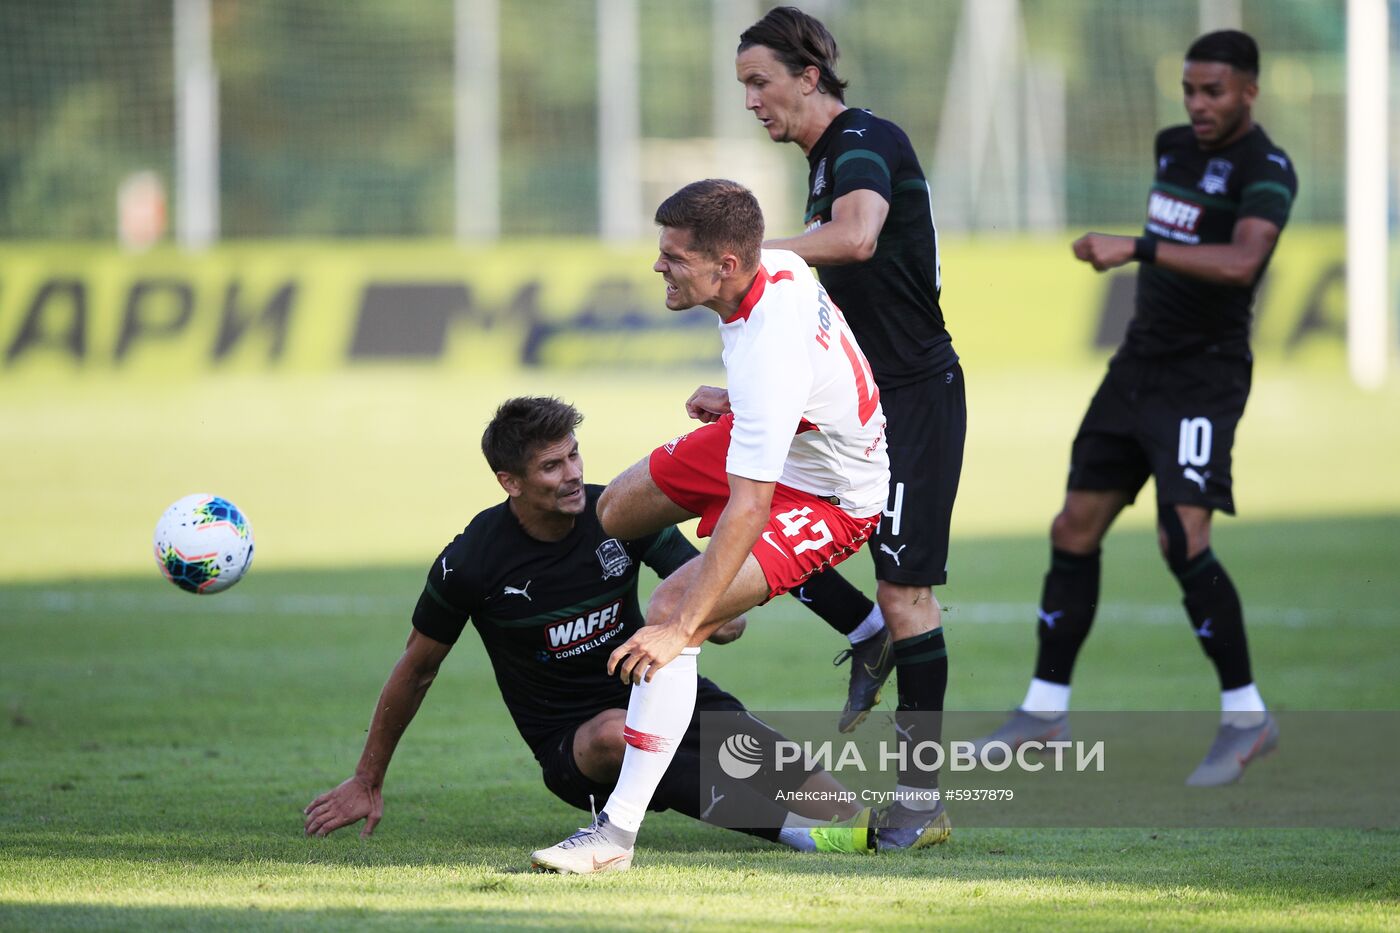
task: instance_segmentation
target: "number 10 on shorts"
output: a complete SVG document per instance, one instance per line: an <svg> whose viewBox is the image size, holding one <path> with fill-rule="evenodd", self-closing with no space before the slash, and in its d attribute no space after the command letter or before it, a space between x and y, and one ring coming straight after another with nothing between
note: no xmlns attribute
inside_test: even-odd
<svg viewBox="0 0 1400 933"><path fill-rule="evenodd" d="M825 520L811 521L809 516L812 511L810 507L800 507L778 514L776 518L782 526L785 536L792 538L798 536L805 527L816 537L810 537L796 544L793 549L794 555L810 550L817 550L831 543L834 539Z"/></svg>
<svg viewBox="0 0 1400 933"><path fill-rule="evenodd" d="M1199 417L1195 418L1183 418L1180 423L1178 458L1179 465L1199 467L1209 463L1212 443L1212 425L1208 418Z"/></svg>

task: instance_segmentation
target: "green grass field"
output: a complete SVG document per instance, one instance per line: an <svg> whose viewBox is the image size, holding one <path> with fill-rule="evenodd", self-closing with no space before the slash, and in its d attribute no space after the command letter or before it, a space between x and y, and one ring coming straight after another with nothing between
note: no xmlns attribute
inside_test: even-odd
<svg viewBox="0 0 1400 933"><path fill-rule="evenodd" d="M948 846L863 859L800 855L666 813L648 819L634 870L619 876L564 878L525 873L528 852L585 820L542 788L535 763L508 720L475 635L463 637L390 769L385 819L371 841L346 833L314 841L300 836L300 807L351 772L377 690L401 647L426 562L475 510L496 499L474 443L497 400L518 391L560 392L590 415L581 434L592 480L601 482L681 426L678 403L698 377L591 380L509 376L490 384L396 375L270 383L242 377L168 392L133 384L55 386L0 395L0 438L19 455L0 463L5 527L0 560L0 929L335 928L780 929L1400 929L1400 830L958 829ZM1220 522L1216 545L1244 596L1258 683L1276 709L1400 709L1400 606L1397 392L1362 396L1335 375L1273 373L1259 379L1237 450L1243 518ZM1070 435L1098 373L1087 371L1012 377L971 377L972 428L949 587L950 709L1001 710L1019 701L1033 658L1032 618ZM1076 673L1077 709L1213 709L1216 688L1159 558L1142 508L1109 538L1103 611ZM701 669L757 709L837 709L845 672L829 665L841 643L789 599L758 611L741 643L705 652ZM149 531L167 503L201 487L229 495L252 515L260 551L249 578L228 594L197 600L164 583L149 562ZM852 580L870 586L867 559L847 564Z"/></svg>

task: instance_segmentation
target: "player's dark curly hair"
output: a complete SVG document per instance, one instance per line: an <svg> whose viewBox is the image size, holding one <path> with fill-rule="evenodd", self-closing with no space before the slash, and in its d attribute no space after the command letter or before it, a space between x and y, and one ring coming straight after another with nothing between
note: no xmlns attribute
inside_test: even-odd
<svg viewBox="0 0 1400 933"><path fill-rule="evenodd" d="M1188 61L1225 63L1241 72L1257 78L1259 71L1259 49L1254 39L1246 33L1236 30L1222 30L1203 35L1194 41L1184 57Z"/></svg>
<svg viewBox="0 0 1400 933"><path fill-rule="evenodd" d="M539 449L567 438L582 421L584 417L571 405L555 397L518 397L509 399L500 405L483 433L481 445L484 456L493 472L504 472L524 476L531 458Z"/></svg>
<svg viewBox="0 0 1400 933"><path fill-rule="evenodd" d="M835 70L839 49L835 39L821 21L792 6L780 6L772 9L760 20L741 34L738 49L739 53L753 46L763 46L770 49L791 75L796 76L808 67L816 67L819 74L818 84L819 88L844 103L844 91L849 83L838 77Z"/></svg>
<svg viewBox="0 0 1400 933"><path fill-rule="evenodd" d="M738 183L723 179L707 179L689 184L666 199L657 209L654 220L660 226L691 231L693 249L712 258L719 258L724 252L733 252L746 269L759 265L764 226L761 208L751 191Z"/></svg>

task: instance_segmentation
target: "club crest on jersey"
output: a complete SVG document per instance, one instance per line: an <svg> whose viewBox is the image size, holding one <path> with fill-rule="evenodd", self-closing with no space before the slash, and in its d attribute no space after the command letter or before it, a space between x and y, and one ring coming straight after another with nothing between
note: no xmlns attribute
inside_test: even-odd
<svg viewBox="0 0 1400 933"><path fill-rule="evenodd" d="M1226 193L1228 180L1233 168L1232 162L1224 159L1214 158L1208 161L1203 177L1198 184L1199 189L1208 194L1219 195Z"/></svg>
<svg viewBox="0 0 1400 933"><path fill-rule="evenodd" d="M631 566L631 560L622 544L615 538L610 538L605 541L595 550L603 571L603 579L620 576Z"/></svg>
<svg viewBox="0 0 1400 933"><path fill-rule="evenodd" d="M815 172L814 180L811 192L812 196L820 196L824 189L826 184L825 179L826 159L824 156L819 162Z"/></svg>

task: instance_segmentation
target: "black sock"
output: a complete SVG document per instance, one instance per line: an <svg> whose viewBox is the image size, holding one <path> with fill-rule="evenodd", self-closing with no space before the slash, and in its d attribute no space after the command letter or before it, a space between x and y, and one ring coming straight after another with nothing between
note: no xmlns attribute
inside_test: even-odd
<svg viewBox="0 0 1400 933"><path fill-rule="evenodd" d="M948 677L947 649L943 630L939 628L926 633L892 642L897 676L898 702L896 716L900 743L941 742L941 720ZM900 769L899 783L907 787L928 788L938 787L938 773L915 768L912 752L904 759L908 767Z"/></svg>
<svg viewBox="0 0 1400 933"><path fill-rule="evenodd" d="M1253 682L1241 603L1234 584L1211 550L1207 549L1175 572L1184 594L1184 605L1201 646L1216 668L1222 691L1245 686Z"/></svg>
<svg viewBox="0 0 1400 933"><path fill-rule="evenodd" d="M1088 555L1080 555L1053 548L1051 567L1045 578L1037 622L1038 648L1035 678L1049 682L1068 686L1078 653L1087 636L1093 621L1099 595L1101 561L1099 549Z"/></svg>
<svg viewBox="0 0 1400 933"><path fill-rule="evenodd" d="M874 602L832 568L810 576L800 587L790 593L819 616L832 628L843 635L849 635L867 618L874 606Z"/></svg>
<svg viewBox="0 0 1400 933"><path fill-rule="evenodd" d="M754 815L757 820L769 825L749 828L722 826L774 842L778 841L781 824L790 811L745 782L731 779L721 772L711 775L716 783L701 787L701 760L698 750L683 746L678 749L672 762L653 796L648 809L655 811L670 809L702 821L719 825L726 808L742 804L744 814ZM712 766L708 771L717 772Z"/></svg>

